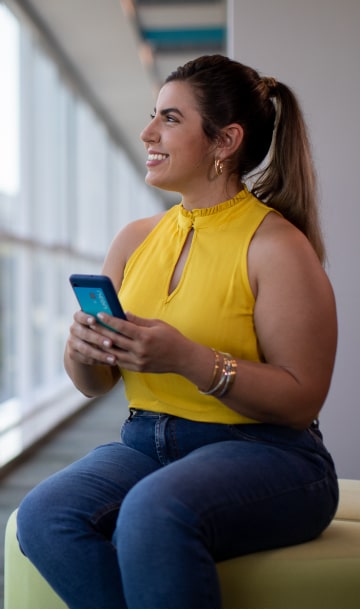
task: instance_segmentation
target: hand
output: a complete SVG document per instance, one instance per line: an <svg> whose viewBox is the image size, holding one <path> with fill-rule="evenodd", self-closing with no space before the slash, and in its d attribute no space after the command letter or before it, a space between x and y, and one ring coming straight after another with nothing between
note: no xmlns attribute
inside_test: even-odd
<svg viewBox="0 0 360 610"><path fill-rule="evenodd" d="M191 341L170 325L160 320L141 318L127 312L127 321L104 314L99 318L115 330L111 330L98 323L94 317L79 311L74 314L74 321L71 327L65 355L65 368L78 389L88 396L97 396L103 394L114 386L121 374L120 368L138 372L161 373L174 373L182 375L199 387L207 387L214 364L213 351L209 348Z"/></svg>
<svg viewBox="0 0 360 610"><path fill-rule="evenodd" d="M113 358L112 363L122 368L133 371L158 373L175 372L180 372L182 363L190 346L191 342L172 326L160 320L143 318L139 317L127 312L127 321L104 314L99 315L101 321L112 327L114 332L98 324L91 325L91 329L97 336L91 338L97 345L96 350L101 349L107 363L110 363L109 358Z"/></svg>
<svg viewBox="0 0 360 610"><path fill-rule="evenodd" d="M67 343L67 352L70 359L81 364L92 365L98 365L98 364L115 366L117 360L106 349L112 345L112 340L108 338L104 332L105 328L96 322L96 318L78 310L74 315L74 321L70 328L70 334Z"/></svg>

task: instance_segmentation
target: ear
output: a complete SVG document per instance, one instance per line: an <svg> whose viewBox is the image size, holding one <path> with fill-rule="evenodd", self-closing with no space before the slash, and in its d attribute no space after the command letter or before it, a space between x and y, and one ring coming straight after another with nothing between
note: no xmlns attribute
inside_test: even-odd
<svg viewBox="0 0 360 610"><path fill-rule="evenodd" d="M244 136L244 131L241 125L237 123L232 123L222 129L219 141L217 146L218 156L221 160L225 160L231 156L237 151L241 144Z"/></svg>

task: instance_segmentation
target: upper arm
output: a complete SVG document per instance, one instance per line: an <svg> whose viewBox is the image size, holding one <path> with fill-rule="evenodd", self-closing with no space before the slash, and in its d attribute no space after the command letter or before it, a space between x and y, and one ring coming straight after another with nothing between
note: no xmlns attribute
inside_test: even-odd
<svg viewBox="0 0 360 610"><path fill-rule="evenodd" d="M287 370L298 383L304 398L315 404L321 405L326 396L329 386L335 358L337 335L336 308L333 292L327 276L306 237L294 227L282 218L272 214L267 217L257 233L249 249L249 278L256 295L254 319L258 340L265 362Z"/></svg>

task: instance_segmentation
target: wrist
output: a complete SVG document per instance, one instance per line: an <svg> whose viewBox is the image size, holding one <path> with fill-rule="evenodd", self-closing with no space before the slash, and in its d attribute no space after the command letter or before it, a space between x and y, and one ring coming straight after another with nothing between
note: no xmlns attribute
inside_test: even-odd
<svg viewBox="0 0 360 610"><path fill-rule="evenodd" d="M215 359L211 383L207 389L203 391L199 386L199 393L206 395L211 395L220 398L226 395L229 391L235 380L237 369L237 362L230 354L218 351L213 349Z"/></svg>
<svg viewBox="0 0 360 610"><path fill-rule="evenodd" d="M216 350L212 348L188 341L188 349L182 350L182 364L180 373L197 386L200 393L205 395L209 395L220 398L226 395L230 390L235 380L237 369L237 362L230 354Z"/></svg>
<svg viewBox="0 0 360 610"><path fill-rule="evenodd" d="M207 346L186 339L186 345L181 351L181 361L178 372L196 386L202 388L207 388L210 386L212 379L214 367L214 350Z"/></svg>

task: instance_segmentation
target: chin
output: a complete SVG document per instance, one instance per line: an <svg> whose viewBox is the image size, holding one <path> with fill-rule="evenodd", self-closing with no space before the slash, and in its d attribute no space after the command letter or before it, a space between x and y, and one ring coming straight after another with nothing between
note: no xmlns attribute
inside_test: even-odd
<svg viewBox="0 0 360 610"><path fill-rule="evenodd" d="M162 190L169 191L173 191L178 192L178 190L171 181L162 180L158 177L152 176L148 174L147 174L145 178L145 183L149 185L150 186L155 187Z"/></svg>

